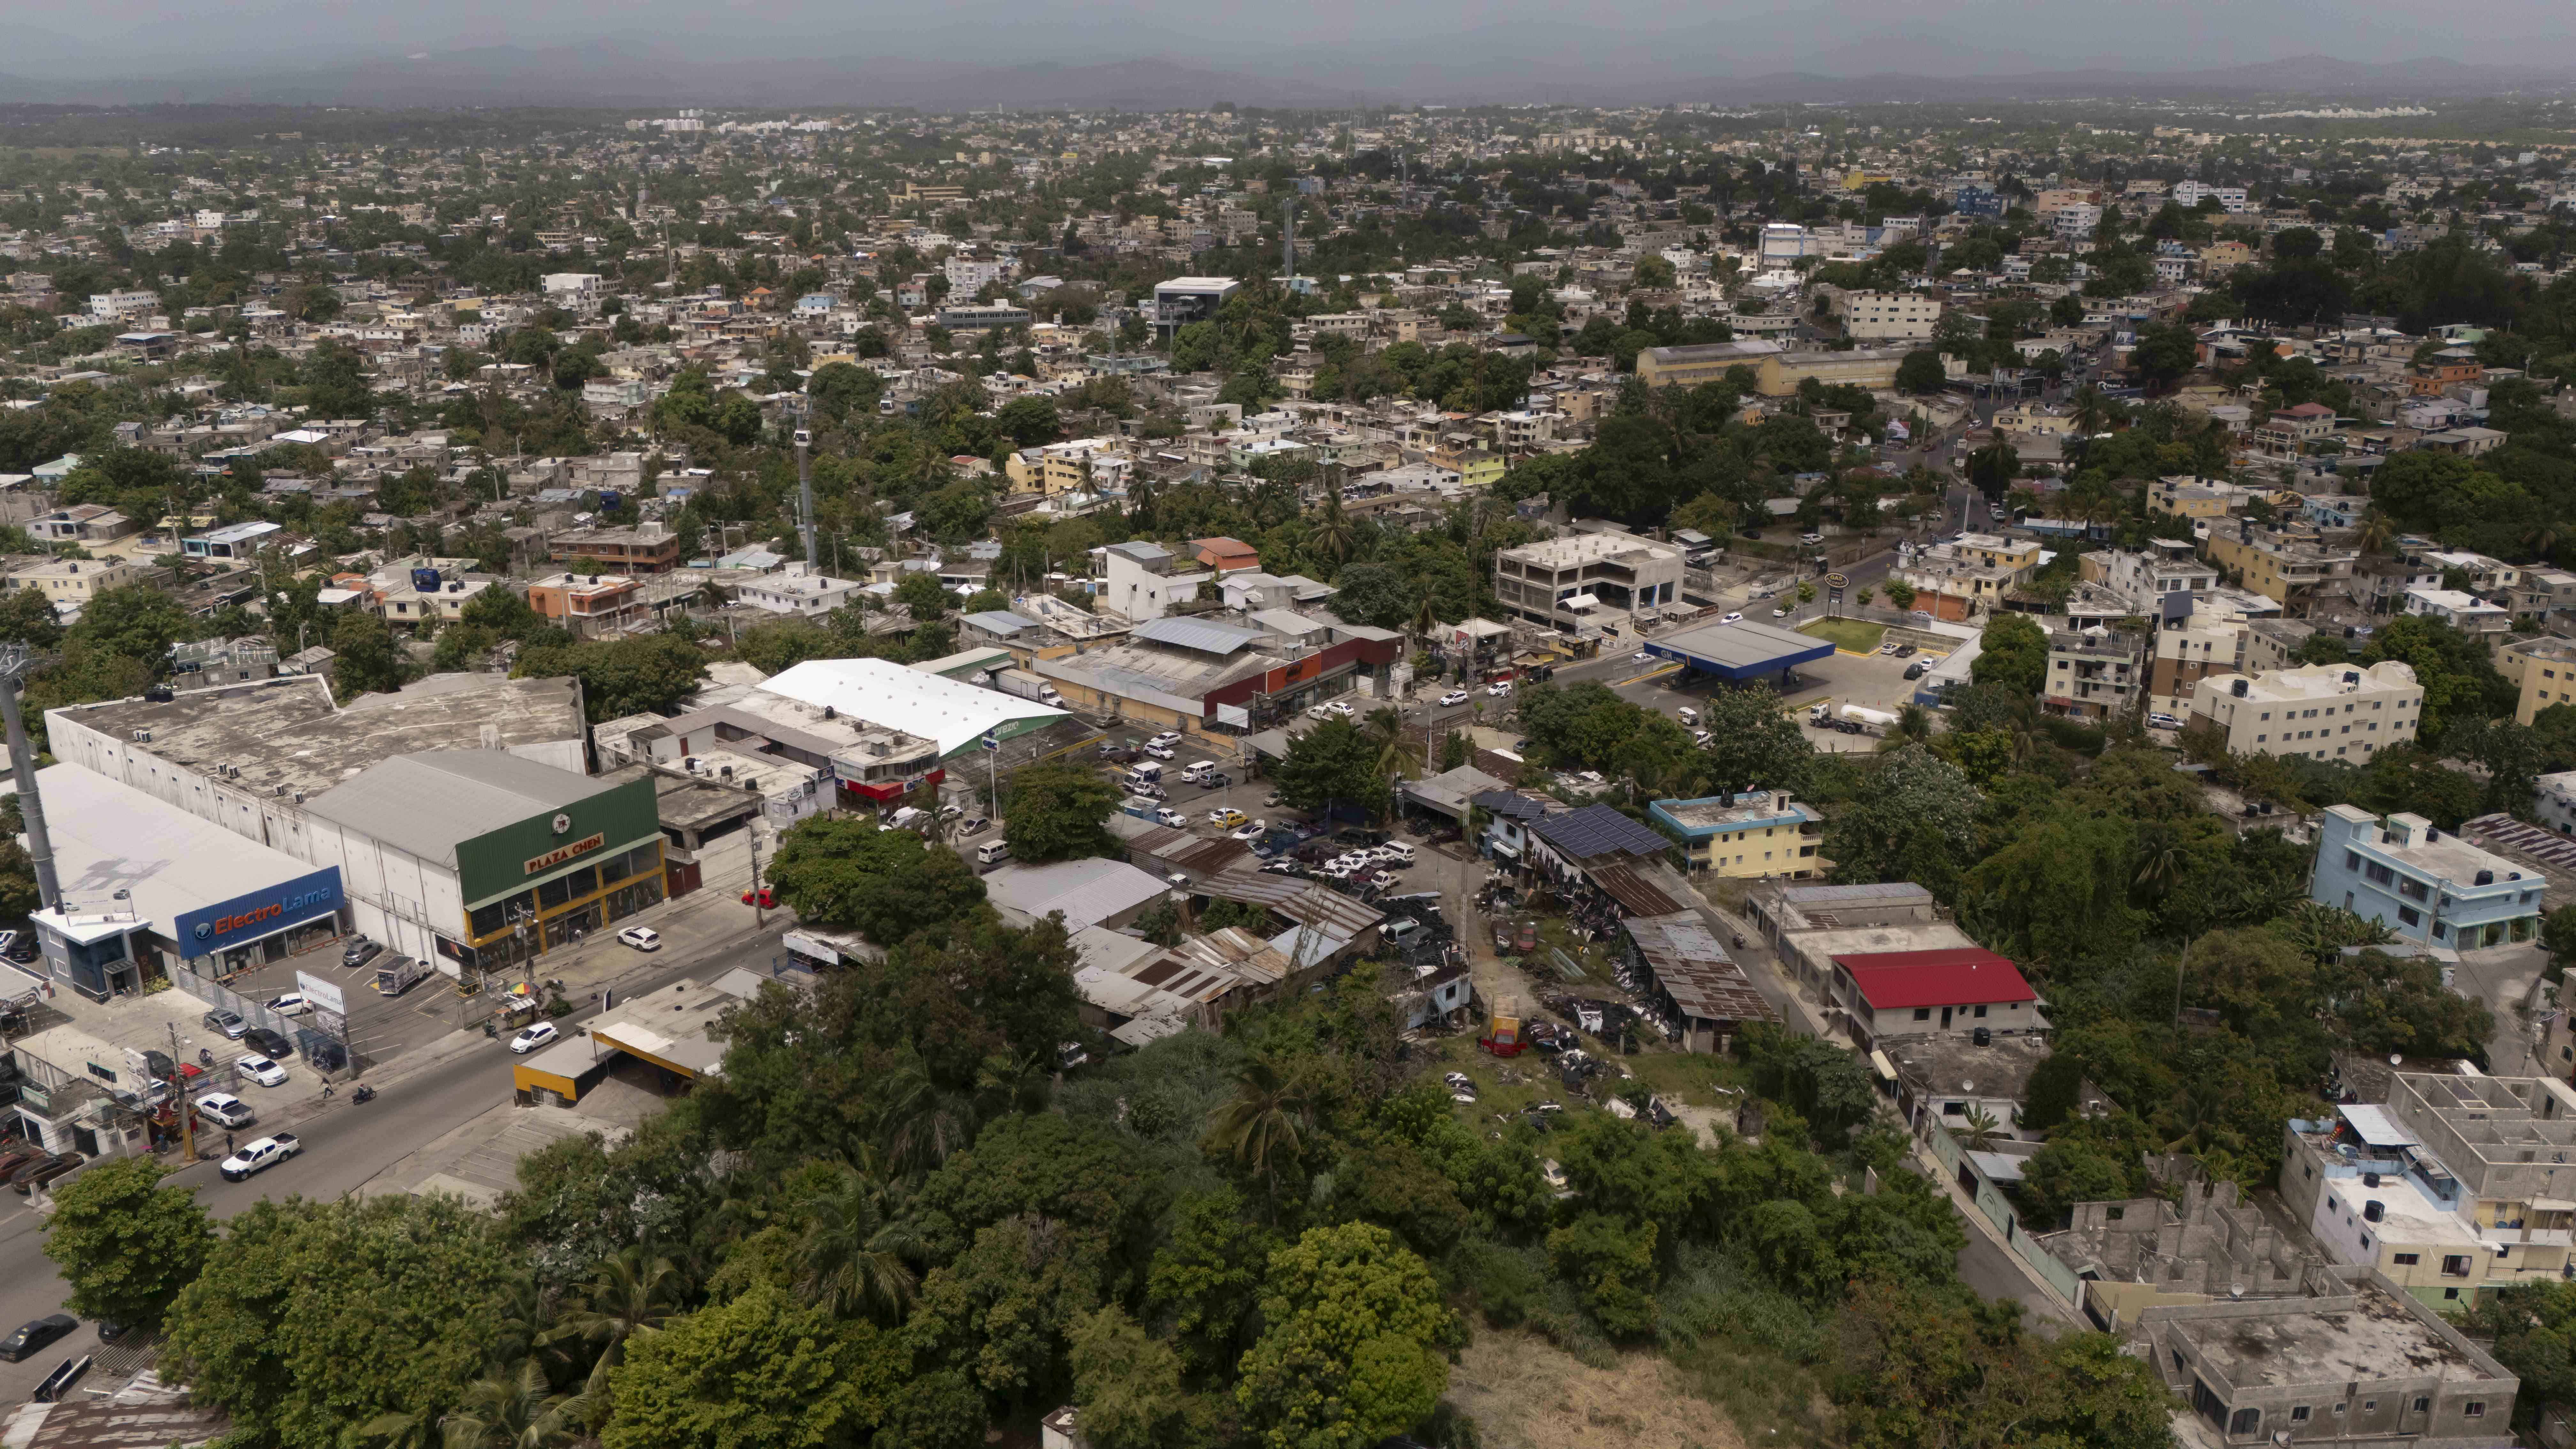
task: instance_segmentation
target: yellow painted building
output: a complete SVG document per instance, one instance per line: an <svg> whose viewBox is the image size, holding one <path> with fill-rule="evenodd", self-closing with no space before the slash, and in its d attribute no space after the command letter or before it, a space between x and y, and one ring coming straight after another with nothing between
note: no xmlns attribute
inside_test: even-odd
<svg viewBox="0 0 2576 1449"><path fill-rule="evenodd" d="M1764 358L1756 365L1757 391L1767 396L1793 396L1803 381L1811 377L1826 386L1853 386L1868 389L1885 389L1894 387L1898 369L1910 349L1890 348L1836 352L1778 353Z"/></svg>
<svg viewBox="0 0 2576 1449"><path fill-rule="evenodd" d="M2294 591L2311 590L2328 579L2349 577L2357 554L2351 548L2330 548L2313 539L2285 535L2279 532L2240 524L2234 527L2214 526L2206 543L2207 556L2212 563L2241 577L2241 586L2279 603L2290 604Z"/></svg>
<svg viewBox="0 0 2576 1449"><path fill-rule="evenodd" d="M2576 704L2576 643L2555 639L2540 639L2508 647L2500 671L2512 678L2518 667L2520 690L2515 718L2521 724L2530 725L2540 710L2560 704Z"/></svg>

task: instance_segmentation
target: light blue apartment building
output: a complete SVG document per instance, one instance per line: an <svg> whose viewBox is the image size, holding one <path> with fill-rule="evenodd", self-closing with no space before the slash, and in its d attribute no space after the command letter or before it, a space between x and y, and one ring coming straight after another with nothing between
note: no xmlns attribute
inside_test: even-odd
<svg viewBox="0 0 2576 1449"><path fill-rule="evenodd" d="M2351 805L2337 805L2325 811L2311 881L2311 899L2381 922L2407 941L2461 951L2531 939L2538 933L2544 880L2410 813L2397 813L2382 819Z"/></svg>

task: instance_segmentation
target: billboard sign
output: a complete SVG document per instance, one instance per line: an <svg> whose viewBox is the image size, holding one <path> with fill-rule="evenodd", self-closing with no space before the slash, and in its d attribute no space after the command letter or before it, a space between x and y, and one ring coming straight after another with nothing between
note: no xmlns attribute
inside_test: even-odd
<svg viewBox="0 0 2576 1449"><path fill-rule="evenodd" d="M308 972L300 970L296 973L299 992L320 1009L344 1017L347 1013L344 995L339 984Z"/></svg>
<svg viewBox="0 0 2576 1449"><path fill-rule="evenodd" d="M171 936L187 956L203 956L245 941L258 939L291 925L336 914L346 901L337 867L328 867L320 871L283 881L273 886L195 910L180 912L170 924Z"/></svg>

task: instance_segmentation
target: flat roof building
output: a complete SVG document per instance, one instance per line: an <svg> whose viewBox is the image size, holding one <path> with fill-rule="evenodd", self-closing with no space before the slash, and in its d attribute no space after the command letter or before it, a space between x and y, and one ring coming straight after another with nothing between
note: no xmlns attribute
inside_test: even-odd
<svg viewBox="0 0 2576 1449"><path fill-rule="evenodd" d="M2410 664L2388 659L2372 665L2309 665L2253 675L2222 672L2204 674L2191 695L2192 720L2225 733L2230 754L2269 754L2366 765L2377 752L2416 740L2425 695Z"/></svg>
<svg viewBox="0 0 2576 1449"><path fill-rule="evenodd" d="M1663 606L1677 603L1684 562L1678 550L1623 532L1607 531L1558 537L1499 551L1495 560L1495 593L1505 611L1518 617L1580 635L1618 627L1634 619L1654 617Z"/></svg>
<svg viewBox="0 0 2576 1449"><path fill-rule="evenodd" d="M1724 876L1783 876L1795 879L1812 878L1831 864L1817 856L1824 818L1811 808L1794 802L1787 791L1750 791L1732 796L1652 801L1647 809L1654 821L1682 839L1688 869L1713 871Z"/></svg>
<svg viewBox="0 0 2576 1449"><path fill-rule="evenodd" d="M2409 812L2381 818L2350 804L2337 804L2324 811L2310 883L2310 899L2378 921L2404 939L2442 949L2465 950L2530 940L2538 934L2546 880Z"/></svg>

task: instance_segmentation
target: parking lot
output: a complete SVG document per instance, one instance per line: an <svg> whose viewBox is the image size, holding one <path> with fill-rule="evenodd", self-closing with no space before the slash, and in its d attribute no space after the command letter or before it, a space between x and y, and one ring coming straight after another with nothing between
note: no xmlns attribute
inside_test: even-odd
<svg viewBox="0 0 2576 1449"><path fill-rule="evenodd" d="M1920 653L1903 659L1884 654L1857 655L1840 652L1799 668L1795 682L1780 695L1783 711L1796 711L1802 725L1815 704L1823 703L1836 708L1849 703L1894 714L1912 700L1915 684L1903 678L1907 668L1927 656ZM1632 663L1632 673L1608 681L1620 697L1675 718L1680 707L1697 708L1710 693L1724 686L1707 676L1688 677L1679 666L1668 662ZM1868 751L1877 748L1877 737L1810 729L1808 738L1818 751Z"/></svg>

